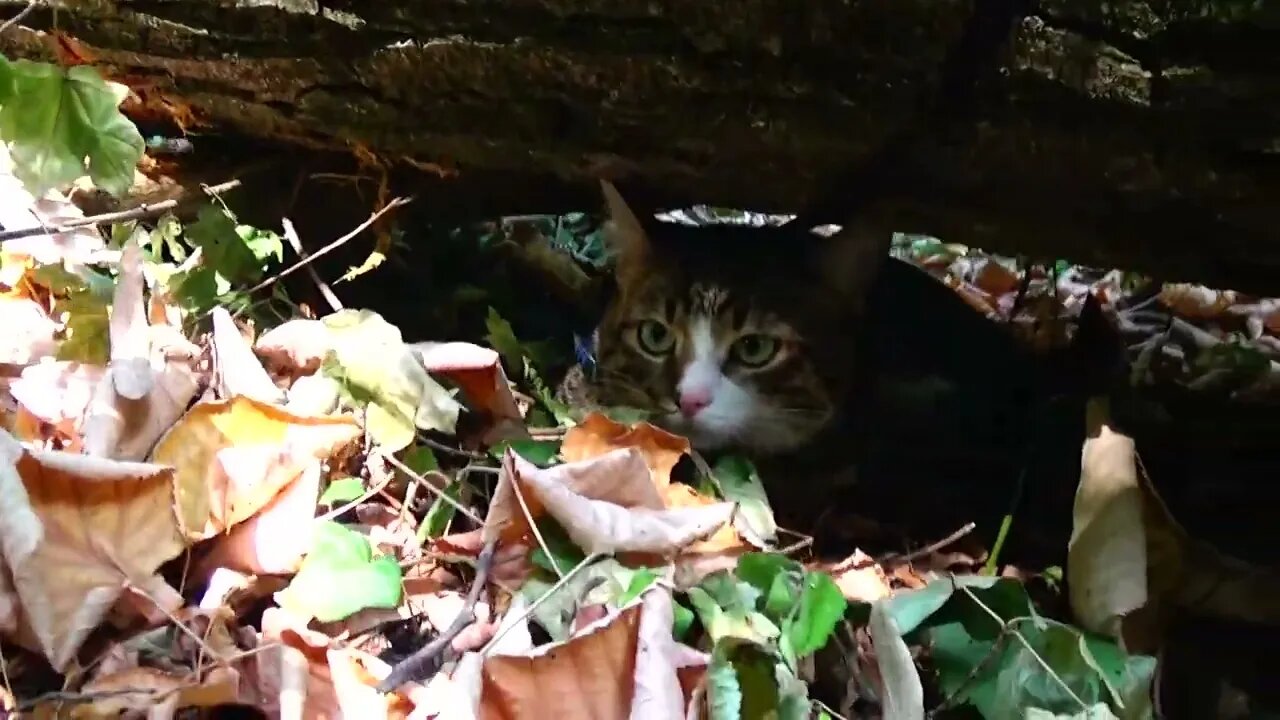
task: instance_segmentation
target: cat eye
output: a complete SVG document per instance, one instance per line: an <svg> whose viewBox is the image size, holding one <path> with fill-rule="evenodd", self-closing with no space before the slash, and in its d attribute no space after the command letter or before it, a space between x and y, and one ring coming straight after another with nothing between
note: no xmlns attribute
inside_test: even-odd
<svg viewBox="0 0 1280 720"><path fill-rule="evenodd" d="M774 337L762 334L750 334L742 336L735 341L731 348L731 352L733 359L744 367L753 368L759 368L767 365L776 358L781 348L781 343Z"/></svg>
<svg viewBox="0 0 1280 720"><path fill-rule="evenodd" d="M674 347L675 337L669 326L659 321L650 319L641 321L636 328L636 336L638 344L643 351L656 355L662 355L667 353Z"/></svg>

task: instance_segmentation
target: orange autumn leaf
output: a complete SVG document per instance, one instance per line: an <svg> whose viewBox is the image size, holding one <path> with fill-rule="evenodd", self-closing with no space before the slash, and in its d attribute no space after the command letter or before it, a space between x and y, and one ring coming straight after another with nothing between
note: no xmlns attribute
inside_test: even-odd
<svg viewBox="0 0 1280 720"><path fill-rule="evenodd" d="M254 515L301 475L310 462L327 460L361 436L357 421L347 416L300 417L279 407L238 395L229 400L197 404L162 438L153 451L151 460L178 468L176 486L177 504L184 531L191 540L211 537Z"/></svg>
<svg viewBox="0 0 1280 720"><path fill-rule="evenodd" d="M602 414L593 412L579 424L568 431L563 439L560 452L566 463L585 460L600 456L617 449L631 447L639 450L648 466L655 486L661 489L669 485L671 472L682 456L690 451L690 444L686 438L667 432L648 423L640 422L631 427L616 422Z"/></svg>

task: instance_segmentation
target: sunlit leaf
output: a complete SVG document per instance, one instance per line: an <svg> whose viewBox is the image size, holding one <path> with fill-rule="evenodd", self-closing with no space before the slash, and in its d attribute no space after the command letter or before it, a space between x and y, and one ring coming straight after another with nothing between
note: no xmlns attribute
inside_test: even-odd
<svg viewBox="0 0 1280 720"><path fill-rule="evenodd" d="M85 65L63 68L51 64L21 60L10 62L0 56L0 75L4 76L6 89L0 98L0 137L8 143L16 175L33 195L39 196L49 189L70 183L85 173L87 163L89 176L95 185L116 196L123 195L132 184L136 165L143 152L144 142L136 127L117 110L129 91L122 85L106 82L95 67Z"/></svg>
<svg viewBox="0 0 1280 720"><path fill-rule="evenodd" d="M301 616L312 616L324 623L339 620L365 608L395 608L401 599L401 570L393 557L384 555L374 557L368 539L334 522L316 523L313 546L289 586L276 595L280 604Z"/></svg>

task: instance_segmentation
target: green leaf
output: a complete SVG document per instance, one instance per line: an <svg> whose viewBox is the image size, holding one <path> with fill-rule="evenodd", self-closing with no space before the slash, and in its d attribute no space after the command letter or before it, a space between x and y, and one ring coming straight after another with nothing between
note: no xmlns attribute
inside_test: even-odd
<svg viewBox="0 0 1280 720"><path fill-rule="evenodd" d="M553 464L560 449L560 441L542 441L522 439L508 441L504 440L490 448L490 454L495 458L500 460L508 447L513 450L524 459L540 467L547 467Z"/></svg>
<svg viewBox="0 0 1280 720"><path fill-rule="evenodd" d="M737 638L724 638L715 643L708 671L708 706L712 720L762 719L774 717L781 703L781 698L775 672L776 660L768 651L754 643Z"/></svg>
<svg viewBox="0 0 1280 720"><path fill-rule="evenodd" d="M630 602L644 592L660 576L650 568L639 568L632 576L625 591L619 598L619 604L624 605Z"/></svg>
<svg viewBox="0 0 1280 720"><path fill-rule="evenodd" d="M394 558L384 555L373 557L371 546L365 537L336 523L326 521L315 523L312 547L291 583L277 595L280 605L303 617L313 617L322 622L338 621L364 608L395 608L401 600L401 570Z"/></svg>
<svg viewBox="0 0 1280 720"><path fill-rule="evenodd" d="M418 429L453 433L461 407L450 392L429 376L417 358L402 341L400 330L372 311L348 309L326 316L322 321L332 334L331 351L322 364L321 373L341 383L345 404L364 411L365 428L377 443L393 453L411 444Z"/></svg>
<svg viewBox="0 0 1280 720"><path fill-rule="evenodd" d="M563 574L583 561L586 555L570 538L562 526L548 515L538 518L535 522L555 562L555 567L541 546L535 547L530 556L530 560L535 566L554 574Z"/></svg>
<svg viewBox="0 0 1280 720"><path fill-rule="evenodd" d="M673 637L678 640L683 640L687 635L696 617L694 612L679 602L674 602L673 607L674 614L673 627Z"/></svg>
<svg viewBox="0 0 1280 720"><path fill-rule="evenodd" d="M486 317L485 322L487 333L484 339L492 348L498 352L510 373L518 373L522 371L525 353L510 324L491 306Z"/></svg>
<svg viewBox="0 0 1280 720"><path fill-rule="evenodd" d="M403 460L404 464L419 475L423 475L429 472L440 470L438 461L431 447L424 445L415 445L407 451Z"/></svg>
<svg viewBox="0 0 1280 720"><path fill-rule="evenodd" d="M212 270L229 284L256 281L262 276L265 265L238 230L234 217L221 207L211 204L201 207L195 222L185 228L186 238L203 251L202 266Z"/></svg>
<svg viewBox="0 0 1280 720"><path fill-rule="evenodd" d="M95 295L91 290L86 289L74 292L64 299L55 301L55 313L66 313L66 338L59 346L55 356L60 360L76 361L97 365L106 365L110 357L109 316L109 302Z"/></svg>
<svg viewBox="0 0 1280 720"><path fill-rule="evenodd" d="M776 539L777 525L763 484L753 464L745 458L738 456L725 456L718 461L712 471L722 490L726 500L738 503L739 509L734 521L736 528L745 523L745 530L760 543Z"/></svg>
<svg viewBox="0 0 1280 720"><path fill-rule="evenodd" d="M321 495L318 502L323 505L331 505L353 501L363 495L365 491L362 479L354 477L344 477L333 480Z"/></svg>
<svg viewBox="0 0 1280 720"><path fill-rule="evenodd" d="M442 536L457 513L457 509L454 503L450 503L442 497L436 497L424 517L417 534L417 538L420 544L428 539ZM455 501L459 500L464 484L455 480L443 489L442 494Z"/></svg>
<svg viewBox="0 0 1280 720"><path fill-rule="evenodd" d="M132 185L135 169L144 149L144 141L134 125L117 110L129 91L122 85L106 82L95 68L85 65L64 69L51 64L20 60L11 63L1 59L5 88L0 97L0 137L7 143L14 163L14 173L33 195L39 196L49 189L69 183L84 174L87 159L89 176L96 186L116 196L123 195Z"/></svg>
<svg viewBox="0 0 1280 720"><path fill-rule="evenodd" d="M785 632L792 648L798 658L811 654L824 647L847 608L847 601L839 588L831 577L822 572L807 572L804 577L804 584L795 616L785 627Z"/></svg>

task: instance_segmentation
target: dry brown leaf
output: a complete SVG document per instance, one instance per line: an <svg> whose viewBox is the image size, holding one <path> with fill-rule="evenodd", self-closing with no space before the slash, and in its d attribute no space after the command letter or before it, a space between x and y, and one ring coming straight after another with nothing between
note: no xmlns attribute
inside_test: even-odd
<svg viewBox="0 0 1280 720"><path fill-rule="evenodd" d="M259 355L270 372L275 375L296 377L310 375L318 371L331 346L332 338L328 329L321 320L294 319L269 330L259 337L254 346L254 351Z"/></svg>
<svg viewBox="0 0 1280 720"><path fill-rule="evenodd" d="M746 552L755 548L740 536L731 523L726 523L707 538L691 544L684 551L688 554L711 554L731 551ZM704 508L721 505L721 501L700 494L690 486L682 484L669 484L663 492L665 507L670 509L683 508Z"/></svg>
<svg viewBox="0 0 1280 720"><path fill-rule="evenodd" d="M620 448L635 448L640 451L650 471L655 486L660 489L670 484L670 473L682 456L691 450L688 439L667 432L647 423L641 422L631 427L618 423L599 413L591 413L578 425L569 429L562 441L560 453L566 462L574 462L598 457Z"/></svg>
<svg viewBox="0 0 1280 720"><path fill-rule="evenodd" d="M1133 440L1109 428L1105 406L1099 399L1090 400L1088 412L1090 433L1082 449L1081 474L1073 514L1073 528L1068 547L1068 578L1073 612L1084 628L1117 638L1120 634L1124 617L1148 603L1147 551L1143 519L1142 496L1135 464Z"/></svg>
<svg viewBox="0 0 1280 720"><path fill-rule="evenodd" d="M71 718L114 718L127 711L149 712L164 703L170 711L191 707L209 707L237 702L239 676L233 669L222 667L213 668L203 680L198 682L150 667L134 667L117 673L97 678L85 684L81 691L84 695L100 695L93 702L75 706L70 713Z"/></svg>
<svg viewBox="0 0 1280 720"><path fill-rule="evenodd" d="M541 469L509 450L504 457L502 473L490 512L490 520L506 516L508 527L518 527L524 521L514 500L513 482L518 482L534 519L544 509L562 525L573 542L588 553L636 552L669 555L711 535L720 527L730 521L735 505L728 502L705 506L668 509L658 501L658 508L652 506L656 492L646 476L647 470L636 449L624 448L593 459ZM611 490L642 488L638 491L629 491L624 502L618 502L619 492L606 493L607 499L597 499L602 485ZM486 528L491 532L503 532L501 524L487 521ZM629 471L625 476L617 471L623 467Z"/></svg>
<svg viewBox="0 0 1280 720"><path fill-rule="evenodd" d="M148 587L157 567L183 550L184 544L173 509L173 469L156 465L110 461L65 453L27 450L0 430L0 496L7 499L0 507L0 543L25 614L53 667L64 670L87 635L105 615L127 586Z"/></svg>
<svg viewBox="0 0 1280 720"><path fill-rule="evenodd" d="M984 258L977 261L973 276L972 284L987 294L997 297L1016 291L1020 283L1018 276L1012 271L999 262L991 258Z"/></svg>
<svg viewBox="0 0 1280 720"><path fill-rule="evenodd" d="M418 343L409 346L432 376L447 377L462 389L470 408L488 415L489 427L481 440L488 446L504 440L529 438L528 432L504 371L498 353L491 349L464 342L443 343Z"/></svg>
<svg viewBox="0 0 1280 720"><path fill-rule="evenodd" d="M484 661L480 716L483 720L509 720L555 718L559 720L621 720L631 717L642 605L637 604L623 610L596 631L577 636L562 644L543 646L532 656L496 656Z"/></svg>
<svg viewBox="0 0 1280 720"><path fill-rule="evenodd" d="M841 561L836 567L832 568L832 576L845 598L856 602L871 603L889 596L891 592L888 579L882 567L872 558L858 548L851 556Z"/></svg>
<svg viewBox="0 0 1280 720"><path fill-rule="evenodd" d="M242 693L242 701L253 705L270 717L295 718L406 718L421 694L421 686L409 682L395 693L383 695L371 691L389 670L386 664L366 654L350 648L339 648L324 634L308 629L303 622L278 608L270 608L263 614L261 642L276 644L256 654L246 661L247 693Z"/></svg>
<svg viewBox="0 0 1280 720"><path fill-rule="evenodd" d="M273 405L238 396L228 400L198 403L160 440L152 454L153 461L177 467L177 494L179 515L188 538L201 539L217 534L255 514L298 477L313 459L325 461L352 444L361 435L357 422L346 416L301 417Z"/></svg>
<svg viewBox="0 0 1280 720"><path fill-rule="evenodd" d="M1162 287L1158 297L1160 302L1180 316L1189 319L1210 319L1223 314L1228 308L1236 303L1237 297L1233 291L1219 291L1200 285L1184 283L1166 283Z"/></svg>

